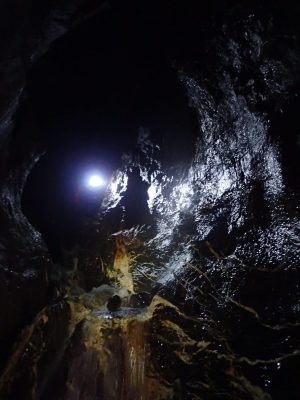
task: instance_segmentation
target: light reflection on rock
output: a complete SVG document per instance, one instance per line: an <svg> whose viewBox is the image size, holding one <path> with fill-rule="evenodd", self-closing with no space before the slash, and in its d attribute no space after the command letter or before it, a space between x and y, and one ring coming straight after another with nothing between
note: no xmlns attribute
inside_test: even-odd
<svg viewBox="0 0 300 400"><path fill-rule="evenodd" d="M47 352L50 334L57 331L57 326L48 324L53 308L46 309L28 329L15 351L1 383L2 393L17 390L18 378L27 365L31 365L28 381L41 398L44 385L61 382L52 388L58 392L51 398L87 400L91 398L120 399L211 399L280 400L293 387L294 400L298 382L289 373L299 367L299 224L296 210L289 213L278 143L270 134L269 110L283 107L294 80L288 57L282 47L282 61L272 60L263 45L276 46L260 22L250 16L232 28L224 26L222 35L215 39L206 56L212 56L215 64L201 65L196 72L187 65L179 74L191 105L196 110L199 121L199 136L193 157L185 165L167 166L161 162L160 147L146 130L140 130L136 152L123 158L123 164L113 177L100 211L101 223L91 257L100 255L104 273L109 283L68 302L70 321L62 321L65 333L49 382L36 374L42 373L43 359L51 358ZM138 204L137 194L130 198L128 191L132 170L147 187L145 200L152 218L148 227L133 224L127 229L123 228L128 207ZM149 307L130 308L130 293L143 291L154 297ZM114 294L121 298L121 308L112 312L107 311L106 304ZM132 212L143 220L146 203ZM285 384L282 390L276 380ZM57 364L63 369L62 377Z"/></svg>

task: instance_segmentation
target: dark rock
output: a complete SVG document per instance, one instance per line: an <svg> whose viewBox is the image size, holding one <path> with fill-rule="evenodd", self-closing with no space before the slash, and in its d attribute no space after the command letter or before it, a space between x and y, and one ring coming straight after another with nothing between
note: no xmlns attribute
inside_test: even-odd
<svg viewBox="0 0 300 400"><path fill-rule="evenodd" d="M135 308L142 308L148 306L150 306L149 305L151 301L151 297L150 293L144 292L139 292L141 293L133 294L131 295L129 301L129 306Z"/></svg>
<svg viewBox="0 0 300 400"><path fill-rule="evenodd" d="M30 2L22 5L15 1L1 3L0 20L1 27L0 60L0 86L1 90L0 109L0 205L0 273L3 278L0 282L1 303L0 308L0 318L3 327L0 331L0 346L2 355L0 365L0 370L4 364L9 351L20 330L31 321L36 314L47 302L47 271L50 261L49 254L40 233L35 230L21 210L21 196L25 182L30 171L44 150L41 145L42 139L37 137L37 123L26 100L25 87L28 72L32 65L43 53L47 51L52 41L64 34L76 22L80 22L74 14L82 1L64 1L55 7L48 2L41 4Z"/></svg>
<svg viewBox="0 0 300 400"><path fill-rule="evenodd" d="M114 296L110 298L107 302L107 309L112 312L119 310L121 306L121 299L118 295L114 295Z"/></svg>

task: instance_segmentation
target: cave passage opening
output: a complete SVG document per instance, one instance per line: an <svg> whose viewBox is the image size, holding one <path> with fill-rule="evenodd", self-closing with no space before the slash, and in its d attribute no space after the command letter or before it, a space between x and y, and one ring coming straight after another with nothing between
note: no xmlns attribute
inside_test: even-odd
<svg viewBox="0 0 300 400"><path fill-rule="evenodd" d="M50 49L32 69L28 83L28 103L37 129L41 134L45 153L31 171L24 189L22 200L23 211L30 221L41 233L55 262L63 262L62 245L74 242L74 234L84 217L96 217L98 209L105 192L105 186L95 193L82 188L82 175L97 169L108 182L114 170L120 166L122 154L131 152L134 148L140 127L147 129L161 148L162 161L167 165L180 162L193 153L195 138L197 134L197 120L193 110L189 108L187 99L173 64L177 56L181 56L183 40L180 24L176 20L176 15L149 13L135 5L132 9L119 5L91 19L55 42ZM190 31L186 32L185 39L196 27L190 24Z"/></svg>

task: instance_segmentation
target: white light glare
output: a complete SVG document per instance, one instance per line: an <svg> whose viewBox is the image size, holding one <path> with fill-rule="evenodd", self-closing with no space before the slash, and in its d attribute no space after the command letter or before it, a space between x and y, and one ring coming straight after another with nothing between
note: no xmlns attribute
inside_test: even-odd
<svg viewBox="0 0 300 400"><path fill-rule="evenodd" d="M101 176L97 175L93 174L95 175L91 175L88 179L88 186L92 188L99 188L105 185L105 182Z"/></svg>

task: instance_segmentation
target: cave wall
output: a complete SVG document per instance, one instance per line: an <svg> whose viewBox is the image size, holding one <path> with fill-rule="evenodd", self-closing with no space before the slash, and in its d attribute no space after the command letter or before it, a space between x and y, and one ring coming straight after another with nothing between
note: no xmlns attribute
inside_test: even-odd
<svg viewBox="0 0 300 400"><path fill-rule="evenodd" d="M48 252L40 233L35 230L21 211L21 194L28 174L44 150L42 137L36 117L27 100L26 91L27 74L31 67L48 48L53 41L102 9L102 3L87 7L84 1L64 1L57 3L49 1L41 3L34 1L21 2L17 1L6 1L1 4L0 20L1 32L0 55L0 88L1 92L0 109L0 196L1 200L0 219L0 287L1 305L0 310L1 328L0 332L1 368L3 366L12 344L20 331L47 302L47 267L50 263Z"/></svg>
<svg viewBox="0 0 300 400"><path fill-rule="evenodd" d="M296 130L299 81L299 50L297 40L297 17L282 13L280 7L272 16L265 12L258 17L236 7L225 25L217 19L201 39L201 52L186 50L174 67L185 90L187 100L198 116L199 128L193 154L176 164L176 157L168 158L168 142L162 146L155 134L141 130L136 149L123 160L123 164L115 174L99 213L100 227L92 241L90 261L99 256L108 270L113 263L116 230L124 228L125 246L131 257L135 290L157 293L171 301L177 308L168 306L156 312L150 327L149 346L156 373L178 398L231 399L295 399L299 397L299 387L296 372L299 366L299 225L297 184L291 164L296 166L294 148L298 148ZM20 197L27 174L43 148L36 141L38 126L23 93L28 67L54 40L76 21L77 2L71 2L71 10L67 3L55 12L52 5L25 7L12 17L17 23L7 26L7 40L1 80L5 97L1 107L1 279L1 321L5 321L5 329L1 329L2 364L17 334L47 302L47 286L46 271L50 261L40 234L35 231L21 212ZM33 330L37 343L46 343L45 357L31 350L40 367L54 364L49 350L55 348L50 336L58 338L59 346L66 340L69 308L65 303L61 310L38 315ZM29 382L38 382L37 398L43 394L48 378L39 371L38 378L29 372ZM72 352L72 366L87 354L81 352L83 342L72 350L73 336L64 360L69 360L68 351ZM144 200L139 210L139 202L131 202L134 191L131 185L140 185ZM18 393L19 383L27 380L21 372L21 380L16 379L11 386ZM26 387L24 397L32 399L32 388ZM12 34L16 25L23 27L16 36ZM21 104L23 111L15 119L15 112ZM74 373L81 394L81 378ZM58 326L63 328L63 339L57 334ZM93 357L89 360L101 376ZM33 366L29 355L24 365ZM180 147L172 146L172 152L181 151ZM136 224L151 226L136 229ZM148 208L144 205L149 191ZM76 328L81 335L82 324Z"/></svg>
<svg viewBox="0 0 300 400"><path fill-rule="evenodd" d="M209 34L201 56L177 65L178 78L184 85L189 103L198 113L199 128L194 155L181 164L168 165L160 154L167 151L159 145L159 138L142 130L138 139L137 150L127 157L103 203L100 218L103 224L120 215L123 206L128 221L124 237L132 262L135 290L159 293L174 303L188 316L203 319L202 332L196 323L193 328L181 318L170 319L178 325L176 329L167 324L170 316L161 317L153 329L153 354L157 354L155 365L160 376L180 387L181 398L219 398L280 399L286 396L296 399L300 393L295 367L300 364L297 340L299 334L299 219L297 178L293 180L297 158L295 149L299 147L296 131L299 87L299 49L296 24L288 26L289 15L272 18L268 15L242 17L238 12L234 20ZM127 191L133 170L139 171L140 178L148 185L148 201L151 217L145 222L146 213L134 205L133 209L141 211L140 225L147 225L139 231L133 229L137 217L130 219L132 196ZM191 338L209 345L202 351L190 350L189 356L182 350ZM102 252L106 265L112 264L112 252ZM189 338L184 338L179 333L180 328ZM139 237L141 246L133 247ZM111 248L111 242L107 242L107 249Z"/></svg>

